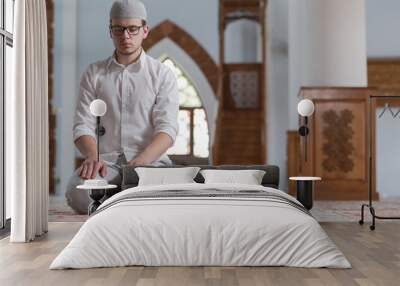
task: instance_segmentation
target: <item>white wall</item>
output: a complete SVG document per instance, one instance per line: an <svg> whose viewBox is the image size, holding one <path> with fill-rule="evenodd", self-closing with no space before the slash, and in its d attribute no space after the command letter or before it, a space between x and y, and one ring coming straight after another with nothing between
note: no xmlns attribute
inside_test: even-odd
<svg viewBox="0 0 400 286"><path fill-rule="evenodd" d="M393 57L400 58L400 37L397 36L400 25L400 19L399 15L400 7L400 1L396 0L388 0L382 1L370 0L366 0L367 38L367 53L369 58L384 58ZM400 196L400 192L396 187L399 185L400 163L396 158L400 158L400 151L398 147L400 142L400 123L398 118L393 119L387 111L381 118L377 118L381 111L380 108L376 115L376 124L377 130L376 134L377 154L376 161L377 190L382 198Z"/></svg>
<svg viewBox="0 0 400 286"><path fill-rule="evenodd" d="M370 0L366 0L367 37L367 51L368 57L400 57L400 36L397 34L400 26L400 19L399 15L400 9L400 1L396 0L386 0L382 1Z"/></svg>

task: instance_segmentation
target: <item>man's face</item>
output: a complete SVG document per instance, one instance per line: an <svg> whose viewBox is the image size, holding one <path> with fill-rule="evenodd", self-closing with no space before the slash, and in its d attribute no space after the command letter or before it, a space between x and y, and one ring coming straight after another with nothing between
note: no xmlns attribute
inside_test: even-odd
<svg viewBox="0 0 400 286"><path fill-rule="evenodd" d="M149 29L147 25L142 27L142 19L112 19L111 23L111 27L117 27L112 29L111 30L111 37L113 41L114 46L118 53L125 55L129 55L134 53L141 47L143 40L147 37ZM126 27L131 27L128 29L123 29Z"/></svg>

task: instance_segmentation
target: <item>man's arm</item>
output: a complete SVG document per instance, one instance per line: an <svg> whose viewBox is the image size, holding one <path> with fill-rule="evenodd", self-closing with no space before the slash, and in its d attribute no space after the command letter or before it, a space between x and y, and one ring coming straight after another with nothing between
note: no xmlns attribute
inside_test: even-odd
<svg viewBox="0 0 400 286"><path fill-rule="evenodd" d="M75 144L85 158L85 160L79 168L79 175L84 179L94 179L99 171L103 177L107 174L106 166L103 161L97 162L97 147L95 137L95 117L90 114L90 104L95 98L95 92L92 67L90 65L81 78L79 92L79 96L77 102L74 119L73 135Z"/></svg>
<svg viewBox="0 0 400 286"><path fill-rule="evenodd" d="M102 161L97 162L97 147L95 139L91 136L87 135L84 135L79 137L79 138L75 140L75 144L81 153L85 157L85 161L82 164L79 169L79 176L85 179L94 179L99 172L102 177L105 177L107 173L107 165Z"/></svg>
<svg viewBox="0 0 400 286"><path fill-rule="evenodd" d="M170 148L173 144L173 140L168 134L161 132L157 133L149 145L147 146L145 150L132 160L128 163L131 165L148 165L155 161Z"/></svg>
<svg viewBox="0 0 400 286"><path fill-rule="evenodd" d="M75 144L81 153L85 158L92 158L97 159L97 147L95 139L91 136L87 135L84 135L79 137L79 138L75 140Z"/></svg>
<svg viewBox="0 0 400 286"><path fill-rule="evenodd" d="M179 95L177 85L176 78L171 69L166 69L162 81L160 88L157 95L156 102L153 108L152 115L152 119L154 127L154 136L150 144L146 147L144 151L128 163L132 165L147 165L153 163L173 145L178 132Z"/></svg>

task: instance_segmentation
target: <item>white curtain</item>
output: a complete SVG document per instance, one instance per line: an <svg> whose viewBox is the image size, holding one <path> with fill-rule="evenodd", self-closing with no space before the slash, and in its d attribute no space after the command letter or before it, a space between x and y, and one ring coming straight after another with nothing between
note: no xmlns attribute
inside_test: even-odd
<svg viewBox="0 0 400 286"><path fill-rule="evenodd" d="M11 220L11 233L10 242L27 242L32 240L46 232L48 228L48 198L49 186L48 182L49 166L48 160L49 156L48 135L48 89L47 32L46 9L45 0L17 0L15 6L14 63L15 61L14 78L15 94L9 99L6 121L6 161L8 166L7 187L11 188L12 197Z"/></svg>

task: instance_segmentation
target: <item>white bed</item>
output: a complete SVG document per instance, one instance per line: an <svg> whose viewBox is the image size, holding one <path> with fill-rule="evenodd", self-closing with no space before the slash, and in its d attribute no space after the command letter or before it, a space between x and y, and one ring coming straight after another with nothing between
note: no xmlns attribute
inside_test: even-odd
<svg viewBox="0 0 400 286"><path fill-rule="evenodd" d="M233 184L203 184L193 183L158 186L145 186L131 188L121 192L104 202L95 214L88 219L72 240L51 264L50 269L105 267L136 265L155 266L277 266L351 268L350 263L330 239L315 219L304 209L298 207L298 202L292 197L278 190L261 186ZM162 196L163 192L176 191L174 196ZM161 197L145 197L149 194L160 193ZM204 194L198 197L189 195L190 193ZM229 194L225 196L214 195L219 192Z"/></svg>

